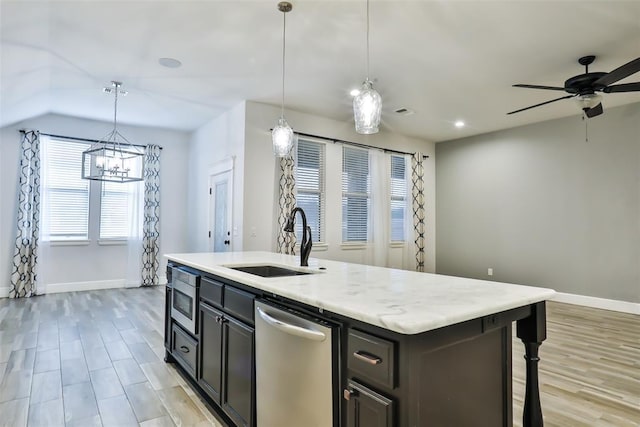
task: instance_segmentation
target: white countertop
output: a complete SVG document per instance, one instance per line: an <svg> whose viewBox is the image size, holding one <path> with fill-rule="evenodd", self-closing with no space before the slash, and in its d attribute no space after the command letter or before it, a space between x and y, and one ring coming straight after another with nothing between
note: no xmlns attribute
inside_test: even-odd
<svg viewBox="0 0 640 427"><path fill-rule="evenodd" d="M299 257L266 252L233 252L229 253L189 253L164 255L170 260L268 292L403 334L415 334L541 301L551 298L556 292L550 289L425 273L414 272L318 259L309 258L309 268L299 267ZM231 269L224 265L256 265L260 264L276 265L303 271L312 271L318 274L270 278L265 278ZM323 266L327 270L318 270Z"/></svg>

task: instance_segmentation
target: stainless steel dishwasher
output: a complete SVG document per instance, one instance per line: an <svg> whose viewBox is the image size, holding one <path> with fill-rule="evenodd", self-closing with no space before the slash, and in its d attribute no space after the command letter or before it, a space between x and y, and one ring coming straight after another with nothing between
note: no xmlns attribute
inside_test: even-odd
<svg viewBox="0 0 640 427"><path fill-rule="evenodd" d="M255 305L256 385L256 413L258 427L330 427L338 425L339 415L338 385L339 379L338 360L339 326L313 316L271 302L257 301Z"/></svg>

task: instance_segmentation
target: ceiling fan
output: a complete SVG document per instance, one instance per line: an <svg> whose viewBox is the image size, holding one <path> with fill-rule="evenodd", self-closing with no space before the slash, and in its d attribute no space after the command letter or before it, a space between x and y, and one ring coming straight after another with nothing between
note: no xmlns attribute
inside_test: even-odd
<svg viewBox="0 0 640 427"><path fill-rule="evenodd" d="M593 63L596 57L592 55L582 57L578 61L581 65L585 66L585 73L572 77L565 81L564 87L545 86L522 84L515 84L514 87L528 88L559 91L563 91L569 93L569 95L558 98L507 113L512 114L527 110L561 100L570 98L574 98L577 103L582 110L587 118L595 117L603 113L603 108L601 102L602 96L595 92L613 93L620 92L635 92L640 91L640 82L612 85L614 83L640 71L640 58L637 58L623 65L608 73L600 72L589 72L589 65Z"/></svg>

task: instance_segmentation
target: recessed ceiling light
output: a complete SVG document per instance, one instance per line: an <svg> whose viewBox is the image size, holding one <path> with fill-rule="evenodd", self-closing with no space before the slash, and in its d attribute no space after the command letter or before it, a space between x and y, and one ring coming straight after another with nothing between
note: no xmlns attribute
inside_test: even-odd
<svg viewBox="0 0 640 427"><path fill-rule="evenodd" d="M163 66L165 67L172 68L179 68L182 64L179 60L172 58L159 58L158 63Z"/></svg>
<svg viewBox="0 0 640 427"><path fill-rule="evenodd" d="M465 126L465 122L461 120L459 120L454 123L454 124L456 128L461 128Z"/></svg>
<svg viewBox="0 0 640 427"><path fill-rule="evenodd" d="M359 96L360 90L358 89L353 89L350 91L350 95L353 97L357 96L358 94Z"/></svg>

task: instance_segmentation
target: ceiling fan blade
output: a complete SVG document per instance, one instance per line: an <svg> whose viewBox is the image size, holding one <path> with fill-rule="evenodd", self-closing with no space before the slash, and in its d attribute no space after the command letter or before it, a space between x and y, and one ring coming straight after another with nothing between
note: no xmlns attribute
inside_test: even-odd
<svg viewBox="0 0 640 427"><path fill-rule="evenodd" d="M537 89L552 90L563 91L566 90L562 87L543 86L537 85L520 84L516 84L512 86L514 87L527 88Z"/></svg>
<svg viewBox="0 0 640 427"><path fill-rule="evenodd" d="M585 115L589 118L591 118L602 114L603 112L603 108L601 103L598 104L598 105L587 110L585 110Z"/></svg>
<svg viewBox="0 0 640 427"><path fill-rule="evenodd" d="M555 99L541 103L524 108L514 111L507 113L508 115L516 113L530 109L540 106L555 102L561 100L571 98L575 95L569 95L567 96L566 96Z"/></svg>
<svg viewBox="0 0 640 427"><path fill-rule="evenodd" d="M640 71L640 58L636 58L628 63L623 65L619 67L595 81L593 85L601 85L608 86L633 74Z"/></svg>
<svg viewBox="0 0 640 427"><path fill-rule="evenodd" d="M607 87L603 89L603 92L608 93L631 92L640 91L640 82L637 82L633 83L629 83L610 86Z"/></svg>

